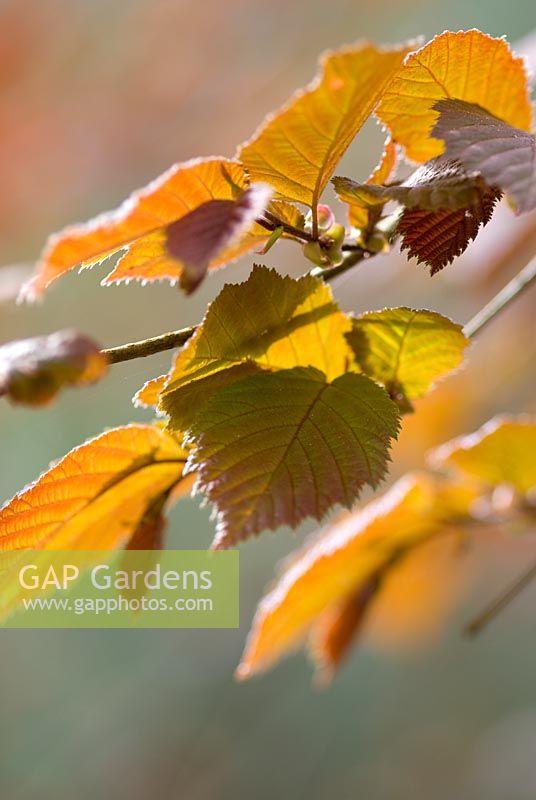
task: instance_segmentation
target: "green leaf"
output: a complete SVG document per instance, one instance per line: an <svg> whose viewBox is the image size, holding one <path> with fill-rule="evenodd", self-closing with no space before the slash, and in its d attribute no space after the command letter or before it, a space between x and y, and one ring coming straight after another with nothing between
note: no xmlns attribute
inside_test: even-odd
<svg viewBox="0 0 536 800"><path fill-rule="evenodd" d="M401 307L366 313L354 320L353 330L347 337L354 351L358 363L365 373L385 386L391 397L399 402L423 397L432 387L435 382L461 365L469 340L464 336L461 326L435 312Z"/></svg>
<svg viewBox="0 0 536 800"><path fill-rule="evenodd" d="M215 390L252 372L286 369L296 366L310 366L320 369L331 379L345 372L352 362L352 352L345 338L352 325L351 320L339 310L333 300L330 288L319 279L309 276L297 280L279 275L275 270L257 265L243 284L226 285L209 308L201 325L176 358L161 397L161 409L170 416L170 426L182 430L187 429Z"/></svg>
<svg viewBox="0 0 536 800"><path fill-rule="evenodd" d="M214 504L218 521L215 547L224 548L262 531L284 525L295 527L307 517L322 518L335 503L350 507L357 498L364 485L377 486L386 473L390 441L398 434L399 412L382 388L363 375L348 373L328 383L324 374L313 368L296 368L275 373L252 375L221 390L213 396L193 425L191 440L197 445L189 464L198 470L197 488Z"/></svg>
<svg viewBox="0 0 536 800"><path fill-rule="evenodd" d="M451 99L438 101L433 108L439 112L439 118L432 131L435 137L444 141L447 155L462 162L468 170L475 170L485 178L489 185L498 187L512 196L519 212L527 212L536 208L536 137L526 131L513 127L476 104Z"/></svg>
<svg viewBox="0 0 536 800"><path fill-rule="evenodd" d="M499 416L489 421L476 432L453 440L430 452L429 459L433 466L441 466L449 468L492 485L504 483L510 484L523 494L536 488L536 418L524 415L517 417Z"/></svg>

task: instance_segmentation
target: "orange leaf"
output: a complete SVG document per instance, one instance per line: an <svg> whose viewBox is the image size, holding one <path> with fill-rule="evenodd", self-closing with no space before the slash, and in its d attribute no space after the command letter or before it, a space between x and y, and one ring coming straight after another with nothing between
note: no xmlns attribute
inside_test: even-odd
<svg viewBox="0 0 536 800"><path fill-rule="evenodd" d="M34 277L23 289L22 294L29 300L41 295L53 281L76 266L90 267L134 243L140 246L136 253L136 269L124 275L125 267L120 259L114 271L105 279L105 283L129 277L151 280L166 278L176 280L181 276L182 264L168 255L162 264L161 250L155 255L151 248L164 240L166 227L205 203L215 199L232 200L250 185L243 166L235 161L220 158L194 160L175 165L143 189L134 193L115 211L102 214L85 224L72 226L50 237ZM132 264L133 254L129 251L130 259Z"/></svg>
<svg viewBox="0 0 536 800"><path fill-rule="evenodd" d="M432 107L436 101L446 98L460 99L477 104L515 127L530 131L532 123L532 110L528 88L528 81L523 59L514 56L505 40L493 38L476 30L443 33L407 58L404 65L388 87L377 110L378 117L388 128L395 140L406 148L407 158L420 162L427 161L443 152L444 144L431 137L431 129L438 116Z"/></svg>
<svg viewBox="0 0 536 800"><path fill-rule="evenodd" d="M149 509L168 495L180 483L184 492L191 487L192 478L183 480L181 476L187 455L175 438L155 425L130 425L108 431L74 449L40 477L36 482L18 494L0 510L0 550L35 549L113 549L126 543L144 519Z"/></svg>
<svg viewBox="0 0 536 800"><path fill-rule="evenodd" d="M294 648L316 626L317 653L323 665L333 668L344 655L366 612L378 579L383 580L389 569L405 554L449 529L446 525L451 521L460 526L476 496L474 487L445 483L425 474L410 474L394 484L384 496L365 505L353 512L344 514L302 549L289 563L258 607L243 657L237 672L238 678L245 678L268 667Z"/></svg>
<svg viewBox="0 0 536 800"><path fill-rule="evenodd" d="M361 43L342 50L328 53L322 58L320 74L306 88L296 93L282 109L267 118L251 139L239 148L238 157L244 163L252 181L267 182L284 198L304 203L314 208L336 165L376 105L387 85L411 48L405 46L381 51L371 44Z"/></svg>
<svg viewBox="0 0 536 800"><path fill-rule="evenodd" d="M5 395L14 403L32 406L43 406L52 401L63 387L89 385L99 380L107 373L108 363L99 346L90 339L74 331L67 330L46 336L12 342L0 347L0 396Z"/></svg>
<svg viewBox="0 0 536 800"><path fill-rule="evenodd" d="M244 678L269 666L300 642L318 616L331 606L340 603L367 584L393 554L431 536L434 526L429 520L433 501L433 492L429 481L423 477L408 477L398 482L382 497L349 514L344 514L317 539L304 549L283 573L259 605L242 661L238 669L238 677Z"/></svg>

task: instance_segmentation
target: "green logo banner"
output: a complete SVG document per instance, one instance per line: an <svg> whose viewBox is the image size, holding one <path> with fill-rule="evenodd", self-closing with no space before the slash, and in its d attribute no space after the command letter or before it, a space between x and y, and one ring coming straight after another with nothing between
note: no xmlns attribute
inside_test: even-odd
<svg viewBox="0 0 536 800"><path fill-rule="evenodd" d="M20 550L0 554L0 627L11 628L234 628L239 627L239 554L236 550L213 552L199 550L135 551L96 551Z"/></svg>

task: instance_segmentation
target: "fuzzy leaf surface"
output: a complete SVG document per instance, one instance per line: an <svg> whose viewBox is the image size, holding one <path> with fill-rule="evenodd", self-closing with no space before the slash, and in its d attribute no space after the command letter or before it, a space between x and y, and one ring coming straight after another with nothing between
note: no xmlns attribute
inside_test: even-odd
<svg viewBox="0 0 536 800"><path fill-rule="evenodd" d="M197 418L191 432L195 449L190 461L198 470L197 488L214 504L218 519L217 533L214 545L220 548L227 547L262 531L285 525L295 527L307 517L321 518L335 504L351 506L365 485L377 486L386 473L391 440L396 437L399 425L398 409L382 388L363 375L346 373L330 383L318 369L297 368L271 373L252 375L217 392Z"/></svg>

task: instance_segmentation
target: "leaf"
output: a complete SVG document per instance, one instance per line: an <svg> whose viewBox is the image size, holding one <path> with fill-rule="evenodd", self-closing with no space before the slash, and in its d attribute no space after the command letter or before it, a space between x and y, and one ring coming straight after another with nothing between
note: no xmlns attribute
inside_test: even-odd
<svg viewBox="0 0 536 800"><path fill-rule="evenodd" d="M159 405L160 395L167 382L168 375L165 374L147 381L144 385L133 397L133 403L136 407L147 408L151 407L155 408Z"/></svg>
<svg viewBox="0 0 536 800"><path fill-rule="evenodd" d="M166 230L166 243L169 254L175 259L183 264L180 280L181 287L189 294L196 288L203 279L210 264L223 250L233 245L243 237L266 208L272 193L271 188L263 184L254 184L235 200L212 200L200 206L171 224Z"/></svg>
<svg viewBox="0 0 536 800"><path fill-rule="evenodd" d="M162 512L150 510L141 521L128 542L126 550L140 550L144 551L153 550L161 550L163 547L166 524L166 519ZM162 505L159 502L157 506Z"/></svg>
<svg viewBox="0 0 536 800"><path fill-rule="evenodd" d="M462 331L462 327L436 312L401 307L366 313L354 320L353 330L347 336L362 370L373 379L384 385L393 400L412 400L423 396L428 393L437 381L459 367L463 360L465 348L470 344Z"/></svg>
<svg viewBox="0 0 536 800"><path fill-rule="evenodd" d="M398 161L398 153L399 149L396 143L389 137L385 143L383 152L379 163L373 172L366 181L366 185L384 184L392 178L396 172ZM378 206L371 209L368 202L354 199L346 201L341 197L344 202L349 202L348 216L349 224L357 228L369 232L379 219Z"/></svg>
<svg viewBox="0 0 536 800"><path fill-rule="evenodd" d="M181 430L187 429L215 390L260 369L271 370L287 369L296 366L311 366L320 369L331 379L345 372L352 361L352 354L344 336L353 324L334 302L330 288L317 278L306 276L297 280L281 276L274 270L256 265L246 282L236 285L226 285L209 308L201 325L177 356L161 398L161 410L170 416L170 425Z"/></svg>
<svg viewBox="0 0 536 800"><path fill-rule="evenodd" d="M455 98L478 104L513 126L530 132L532 123L532 109L529 95L527 75L523 59L514 56L505 40L493 38L476 30L446 32L434 38L422 48L408 56L402 68L390 83L377 110L380 121L387 126L394 140L406 148L406 158L419 162L428 161L443 152L443 145L431 136L431 129L437 118L433 103L444 98Z"/></svg>
<svg viewBox="0 0 536 800"><path fill-rule="evenodd" d="M431 276L435 274L464 252L471 240L475 239L481 227L485 226L491 218L496 203L502 194L496 189L487 189L482 195L478 202L470 207L453 210L446 209L433 212L418 208L405 210L401 217L398 227L398 231L402 238L401 250L408 250L408 258L416 257L418 262L427 264L430 268Z"/></svg>
<svg viewBox="0 0 536 800"><path fill-rule="evenodd" d="M267 668L301 641L322 614L339 612L361 592L367 593L379 572L396 557L437 534L438 524L434 516L434 485L425 475L406 477L398 482L382 497L367 504L356 511L344 514L301 551L277 579L272 588L259 604L237 676L242 679Z"/></svg>
<svg viewBox="0 0 536 800"><path fill-rule="evenodd" d="M510 484L524 495L536 486L536 419L526 416L515 417L499 416L489 421L475 433L455 439L439 447L429 455L430 462L435 466L441 466L453 469L471 477L493 485L504 483Z"/></svg>
<svg viewBox="0 0 536 800"><path fill-rule="evenodd" d="M373 110L389 82L400 66L410 46L381 50L369 44L359 44L346 49L329 53L323 57L319 75L304 89L296 93L282 109L267 118L251 139L239 148L237 156L244 164L252 181L266 182L276 190L280 197L304 203L315 208L322 192L329 180L336 165L357 133Z"/></svg>
<svg viewBox="0 0 536 800"><path fill-rule="evenodd" d="M346 177L334 177L332 182L339 197L342 201L350 204L358 202L363 208L372 208L383 205L388 201L393 200L409 208L417 207L425 210L456 209L478 203L482 194L488 188L480 175L468 174L460 163L439 157L422 166L403 182L397 185L360 184Z"/></svg>
<svg viewBox="0 0 536 800"><path fill-rule="evenodd" d="M46 336L11 342L0 347L0 396L5 395L14 403L37 407L50 403L62 388L69 386L80 386L89 385L96 382L106 375L108 368L106 357L102 354L100 346L87 337L69 329Z"/></svg>
<svg viewBox="0 0 536 800"><path fill-rule="evenodd" d="M284 525L295 527L307 517L322 518L329 509L338 503L348 507L354 502L364 485L377 486L386 473L390 441L397 436L399 421L398 411L383 390L365 376L347 373L328 383L324 374L314 368L296 368L272 373L252 375L217 392L198 416L193 426L191 440L196 446L189 463L199 469L196 487L214 504L218 522L214 547L224 548L262 531Z"/></svg>
<svg viewBox="0 0 536 800"><path fill-rule="evenodd" d="M347 656L366 618L379 587L379 579L372 577L362 588L346 597L338 603L330 606L322 613L312 629L309 646L318 671L320 683L329 683L342 662Z"/></svg>
<svg viewBox="0 0 536 800"><path fill-rule="evenodd" d="M163 229L146 236L129 245L113 271L102 283L107 285L135 279L154 281L167 278L173 282L180 278L181 272L180 265L170 257L167 247L167 231ZM248 252L262 248L268 241L270 232L259 224L253 224L248 232L238 241L227 248L211 262L210 269L215 269L235 261ZM280 220L302 230L304 223L303 215L294 205L281 201L271 201L268 210Z"/></svg>
<svg viewBox="0 0 536 800"><path fill-rule="evenodd" d="M36 275L24 287L22 293L27 300L42 294L59 277L76 266L89 267L101 262L118 251L128 247L127 253L118 262L103 283L111 283L131 277L148 280L162 279L179 280L184 266L166 253L163 259L161 245L166 242L166 227L200 206L212 200L234 200L239 192L248 188L249 182L243 166L235 161L222 158L194 160L175 165L145 188L134 193L115 211L102 214L85 224L72 226L50 237L36 271ZM209 264L211 268L235 259L248 249L258 246L258 236L246 237L246 243L239 242Z"/></svg>
<svg viewBox="0 0 536 800"><path fill-rule="evenodd" d="M244 679L269 667L292 650L309 634L319 666L332 672L347 652L373 601L375 606L382 596L384 581L400 568L400 562L423 545L453 532L461 532L476 496L475 490L458 483L449 483L424 473L412 473L399 480L382 496L351 512L345 512L318 535L312 537L287 563L269 591L259 603L242 659L237 671L237 678Z"/></svg>
<svg viewBox="0 0 536 800"><path fill-rule="evenodd" d="M499 187L513 198L520 214L536 209L536 137L519 128L515 128L499 119L479 106L458 100L442 100L435 104L434 109L440 113L432 132L435 137L444 141L447 154L463 163L467 169L474 170L480 173L490 185Z"/></svg>
<svg viewBox="0 0 536 800"><path fill-rule="evenodd" d="M148 510L164 500L172 490L186 492L191 487L192 477L182 478L187 454L174 437L157 427L148 425L130 425L108 431L76 448L54 465L35 482L18 494L0 510L0 550L35 549L65 549L100 550L113 549L124 545L145 521Z"/></svg>

